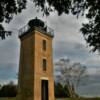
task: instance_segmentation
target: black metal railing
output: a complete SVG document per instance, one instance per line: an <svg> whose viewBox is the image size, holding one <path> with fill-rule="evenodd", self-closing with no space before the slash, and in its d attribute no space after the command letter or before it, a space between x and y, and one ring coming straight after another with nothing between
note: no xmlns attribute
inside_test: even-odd
<svg viewBox="0 0 100 100"><path fill-rule="evenodd" d="M20 29L19 30L19 36L21 36L25 34L30 28L29 25L26 25Z"/></svg>
<svg viewBox="0 0 100 100"><path fill-rule="evenodd" d="M50 36L54 37L54 30L51 28L47 26L46 27L42 27L38 26L40 27L34 26L33 26L37 31L41 31L46 34ZM26 25L20 29L19 30L19 36L22 36L23 35L31 29L31 28L28 24Z"/></svg>

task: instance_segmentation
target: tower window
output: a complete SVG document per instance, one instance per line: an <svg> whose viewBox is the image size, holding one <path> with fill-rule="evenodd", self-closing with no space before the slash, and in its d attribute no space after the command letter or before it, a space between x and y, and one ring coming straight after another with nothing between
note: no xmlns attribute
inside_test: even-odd
<svg viewBox="0 0 100 100"><path fill-rule="evenodd" d="M46 51L46 40L43 40L43 50Z"/></svg>
<svg viewBox="0 0 100 100"><path fill-rule="evenodd" d="M45 59L43 59L43 71L46 71L47 64L47 60Z"/></svg>

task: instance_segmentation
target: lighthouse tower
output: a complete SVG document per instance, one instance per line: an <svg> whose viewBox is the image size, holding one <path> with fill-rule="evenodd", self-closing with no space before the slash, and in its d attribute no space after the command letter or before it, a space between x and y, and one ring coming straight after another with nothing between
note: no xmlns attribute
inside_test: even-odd
<svg viewBox="0 0 100 100"><path fill-rule="evenodd" d="M52 40L54 36L53 31L53 30L47 27L44 23L44 22L39 19L35 18L35 19L30 20L26 26L24 28L20 29L19 33L19 38L21 42L20 55L19 71L18 80L18 91L17 100L54 100L54 87L53 70L53 65L52 48Z"/></svg>

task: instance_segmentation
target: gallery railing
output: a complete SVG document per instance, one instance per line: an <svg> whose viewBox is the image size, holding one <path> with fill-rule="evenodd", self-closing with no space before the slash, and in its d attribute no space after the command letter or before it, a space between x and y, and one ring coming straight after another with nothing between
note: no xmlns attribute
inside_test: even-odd
<svg viewBox="0 0 100 100"><path fill-rule="evenodd" d="M38 31L43 31L43 33L44 33L53 37L54 37L54 30L51 28L47 26L46 27L42 27L38 26L40 27L34 26L34 28ZM20 29L19 30L19 36L21 36L25 34L27 32L32 29L28 24L26 25Z"/></svg>

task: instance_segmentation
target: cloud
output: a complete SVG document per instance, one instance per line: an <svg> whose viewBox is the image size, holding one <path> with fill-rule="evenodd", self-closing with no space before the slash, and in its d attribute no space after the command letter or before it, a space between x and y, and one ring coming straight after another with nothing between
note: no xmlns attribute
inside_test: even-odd
<svg viewBox="0 0 100 100"><path fill-rule="evenodd" d="M18 67L15 67L18 65L11 63L6 63L8 64L3 63L1 64L0 62L0 80L8 80L9 78L9 80L13 79L17 77L16 75L18 70Z"/></svg>
<svg viewBox="0 0 100 100"><path fill-rule="evenodd" d="M86 45L81 43L77 43L77 40L76 42L70 41L59 41L56 43L56 47L55 45L53 49L54 51L54 55L53 53L55 62L57 58L58 59L62 57L66 57L70 59L75 62L79 62L84 65L91 68L92 67L96 67L94 68L100 67L100 59L99 55L96 54L89 51L89 50L86 46Z"/></svg>
<svg viewBox="0 0 100 100"><path fill-rule="evenodd" d="M20 45L19 44L19 40L15 37L12 36L6 40L1 40L0 45L0 63L18 63L19 57L19 49Z"/></svg>
<svg viewBox="0 0 100 100"><path fill-rule="evenodd" d="M96 66L100 67L100 55L96 55L92 54L93 56L90 57L92 58L87 59L85 63L89 66L92 67L96 67Z"/></svg>
<svg viewBox="0 0 100 100"><path fill-rule="evenodd" d="M99 65L99 60L97 59L98 55L90 53L88 48L86 48L86 44L84 40L83 35L79 32L80 26L81 28L81 23L86 21L86 19L80 17L80 19L76 19L76 17L71 16L73 15L68 15L68 16L64 14L62 16L58 16L56 12L53 13L48 17L45 16L43 17L41 12L37 12L35 7L32 2L28 3L27 10L24 10L23 13L20 14L14 17L14 19L9 23L11 24L5 24L6 29L11 30L13 30L13 35L5 40L0 42L0 67L2 67L2 64L6 64L7 65L3 65L7 74L6 75L8 76L7 70L10 71L8 67L9 67L14 64L15 68L14 66L15 71L13 72L17 71L18 72L19 57L20 51L20 42L18 38L18 30L28 23L29 20L35 18L36 16L38 17L47 23L47 25L54 29L55 35L53 41L53 47L54 53L53 51L54 59L54 60L58 59L62 57L67 57L74 61L79 62L86 65L91 66L94 64L95 66ZM1 68L1 72L0 72L1 74L3 70L4 71L5 70ZM14 73L12 73L12 76L16 74ZM11 70L13 70L12 68ZM3 76L2 74L1 76Z"/></svg>
<svg viewBox="0 0 100 100"><path fill-rule="evenodd" d="M88 67L86 72L88 76L89 74L90 76L93 75L100 76L100 67Z"/></svg>
<svg viewBox="0 0 100 100"><path fill-rule="evenodd" d="M70 41L71 42L67 41L68 42L64 41L66 42L62 41L58 41L60 42L56 43L56 46L54 48L54 58L56 59L61 57L65 57L66 56L72 60L79 62L80 62L84 63L82 61L86 59L86 58L90 56L88 51L84 45L80 43L75 42L77 43Z"/></svg>
<svg viewBox="0 0 100 100"><path fill-rule="evenodd" d="M84 39L82 35L79 31L80 28L83 20L85 20L83 18L77 19L71 15L67 15L63 14L62 16L58 16L57 14L54 15L49 17L47 23L49 20L50 25L54 30L55 31L55 35L54 39L57 41L61 40L65 41L68 40L72 41L83 42Z"/></svg>

